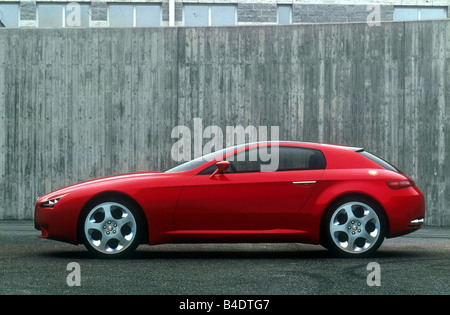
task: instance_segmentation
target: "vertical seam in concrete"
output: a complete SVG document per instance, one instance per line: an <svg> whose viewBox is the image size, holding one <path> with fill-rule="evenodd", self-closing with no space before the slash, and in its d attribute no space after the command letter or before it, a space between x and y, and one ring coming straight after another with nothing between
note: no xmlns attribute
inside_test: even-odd
<svg viewBox="0 0 450 315"><path fill-rule="evenodd" d="M176 51L175 58L176 68L174 76L175 76L176 84L176 93L174 103L175 101L176 118L175 116L174 126L171 127L173 127L178 126L180 122L179 121L179 102L180 84L179 73L180 75L179 66L180 53L179 51L181 46L179 41L180 39L179 33L181 29L179 26L176 30L176 40L172 42L176 42L176 48L175 46Z"/></svg>

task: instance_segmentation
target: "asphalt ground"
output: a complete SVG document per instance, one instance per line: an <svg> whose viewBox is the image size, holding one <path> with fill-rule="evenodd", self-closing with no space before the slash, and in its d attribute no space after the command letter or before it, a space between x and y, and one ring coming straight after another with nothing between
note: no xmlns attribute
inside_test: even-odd
<svg viewBox="0 0 450 315"><path fill-rule="evenodd" d="M83 245L76 246L55 241L37 238L39 231L35 230L32 221L0 221L0 295L175 295L179 296L226 295L259 295L264 296L279 295L450 295L450 228L425 227L414 233L385 241L374 257L357 259L335 258L321 246L301 244L213 244L141 245L132 258L120 260L92 259Z"/></svg>

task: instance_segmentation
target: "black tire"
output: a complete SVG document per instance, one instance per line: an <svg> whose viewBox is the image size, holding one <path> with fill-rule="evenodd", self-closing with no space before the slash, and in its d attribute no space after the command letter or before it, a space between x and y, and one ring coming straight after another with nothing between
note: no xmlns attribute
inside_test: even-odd
<svg viewBox="0 0 450 315"><path fill-rule="evenodd" d="M130 203L124 200L116 198L109 198L87 206L81 219L79 226L79 231L82 241L86 247L95 257L102 258L122 258L127 257L134 252L137 247L141 242L144 230L142 221L137 208Z"/></svg>
<svg viewBox="0 0 450 315"><path fill-rule="evenodd" d="M327 212L323 222L321 230L322 236L322 245L340 257L369 257L380 247L385 238L387 226L383 210L377 204L366 198L360 197L346 198L332 205Z"/></svg>

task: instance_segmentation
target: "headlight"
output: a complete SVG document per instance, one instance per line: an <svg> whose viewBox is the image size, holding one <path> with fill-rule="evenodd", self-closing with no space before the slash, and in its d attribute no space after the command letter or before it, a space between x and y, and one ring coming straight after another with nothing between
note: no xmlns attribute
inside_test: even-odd
<svg viewBox="0 0 450 315"><path fill-rule="evenodd" d="M58 198L51 199L45 202L41 203L41 207L52 208L54 207L57 202L62 198L60 197Z"/></svg>

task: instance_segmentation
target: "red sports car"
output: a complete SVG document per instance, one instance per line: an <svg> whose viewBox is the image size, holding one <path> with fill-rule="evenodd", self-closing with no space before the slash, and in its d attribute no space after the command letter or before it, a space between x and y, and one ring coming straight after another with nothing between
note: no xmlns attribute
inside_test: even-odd
<svg viewBox="0 0 450 315"><path fill-rule="evenodd" d="M38 198L35 209L35 228L41 231L42 237L77 244L83 243L91 253L103 257L122 257L133 252L139 244L184 243L191 242L298 242L322 245L337 254L352 257L366 256L375 252L386 238L402 235L419 229L423 225L425 210L424 196L412 180L387 162L360 148L324 144L280 141L276 142L260 142L235 146L194 159L166 171L127 174L97 179L62 188Z"/></svg>

